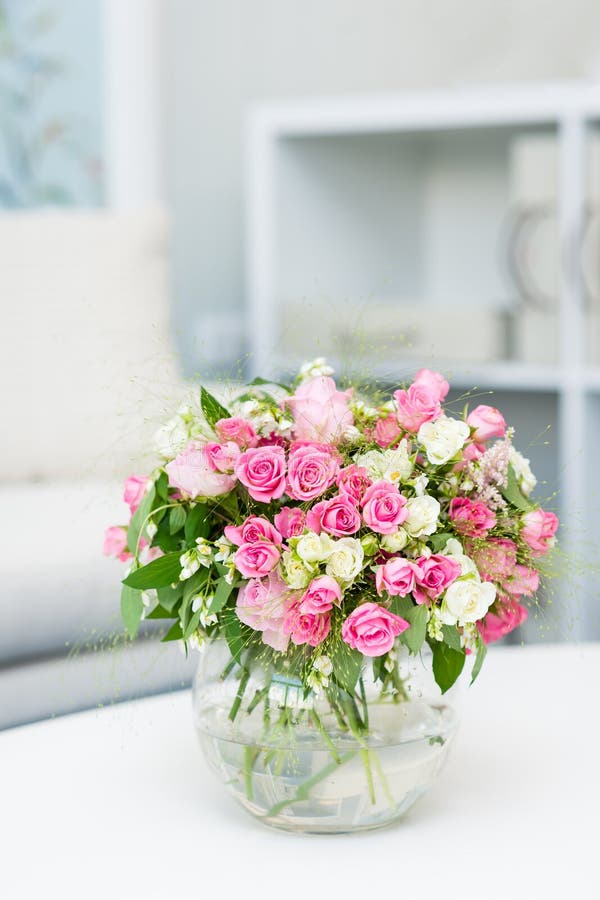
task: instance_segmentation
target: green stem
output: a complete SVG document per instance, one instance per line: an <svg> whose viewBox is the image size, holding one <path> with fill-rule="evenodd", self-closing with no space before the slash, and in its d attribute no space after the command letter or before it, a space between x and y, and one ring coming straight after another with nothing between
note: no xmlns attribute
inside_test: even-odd
<svg viewBox="0 0 600 900"><path fill-rule="evenodd" d="M356 751L351 751L339 757L339 763L334 761L326 766L309 779L308 779L300 785L293 797L280 802L276 804L267 811L264 818L270 818L276 816L285 808L293 804L307 799L311 788L326 778L335 771L338 767L356 756Z"/></svg>
<svg viewBox="0 0 600 900"><path fill-rule="evenodd" d="M219 681L224 681L228 676L234 668L237 663L235 658L232 657L228 663L219 677Z"/></svg>
<svg viewBox="0 0 600 900"><path fill-rule="evenodd" d="M247 709L247 713L250 714L267 694L269 689L269 685L268 685L261 689L257 689L252 699L248 705Z"/></svg>
<svg viewBox="0 0 600 900"><path fill-rule="evenodd" d="M370 761L370 750L366 747L360 751L361 756L365 769L369 791L370 801L374 805L376 801L373 778Z"/></svg>
<svg viewBox="0 0 600 900"><path fill-rule="evenodd" d="M363 712L363 721L365 729L368 730L369 728L369 718L368 707L364 682L362 674L359 679L359 684L362 704Z"/></svg>
<svg viewBox="0 0 600 900"><path fill-rule="evenodd" d="M243 697L250 675L249 669L243 668L237 693L229 714L229 720L234 721L239 710Z"/></svg>
<svg viewBox="0 0 600 900"><path fill-rule="evenodd" d="M246 745L244 748L244 775L246 796L249 801L253 801L252 771L252 768L258 754L258 749L250 745Z"/></svg>
<svg viewBox="0 0 600 900"><path fill-rule="evenodd" d="M314 708L309 712L324 742L328 747L334 759L339 766L340 763L340 757L335 746L335 745L326 731L319 716Z"/></svg>
<svg viewBox="0 0 600 900"><path fill-rule="evenodd" d="M388 782L380 763L376 752L372 752L372 759L384 791L387 800L392 808L396 807L396 803L391 793Z"/></svg>

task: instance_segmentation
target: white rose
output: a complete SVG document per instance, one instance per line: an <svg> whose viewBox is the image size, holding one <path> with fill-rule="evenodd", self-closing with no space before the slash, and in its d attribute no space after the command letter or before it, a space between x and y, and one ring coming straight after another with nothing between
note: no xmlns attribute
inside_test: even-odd
<svg viewBox="0 0 600 900"><path fill-rule="evenodd" d="M530 466L530 461L526 458L517 450L511 446L509 453L509 458L516 475L517 481L523 493L528 497L538 481L532 472Z"/></svg>
<svg viewBox="0 0 600 900"><path fill-rule="evenodd" d="M435 498L428 495L413 497L407 501L408 518L403 524L404 528L410 536L416 538L433 534L436 530L439 516L441 509L440 504Z"/></svg>
<svg viewBox="0 0 600 900"><path fill-rule="evenodd" d="M390 553L397 553L404 549L408 540L408 534L401 526L397 531L391 534L383 536L381 542L381 546Z"/></svg>
<svg viewBox="0 0 600 900"><path fill-rule="evenodd" d="M301 589L307 587L312 578L312 572L306 567L304 563L293 551L287 550L282 555L282 573L285 581L294 590Z"/></svg>
<svg viewBox="0 0 600 900"><path fill-rule="evenodd" d="M465 422L442 415L433 422L427 422L421 425L418 432L418 439L420 444L425 447L427 458L434 465L442 465L452 459L464 445L470 434L470 428Z"/></svg>
<svg viewBox="0 0 600 900"><path fill-rule="evenodd" d="M164 425L159 428L155 434L153 441L156 452L165 459L171 459L177 456L180 451L184 449L190 438L190 432L188 426L181 416L177 415Z"/></svg>
<svg viewBox="0 0 600 900"><path fill-rule="evenodd" d="M453 558L461 565L461 575L473 575L477 581L480 581L480 574L475 562L464 553L462 545L457 539L452 538L447 541L442 553Z"/></svg>
<svg viewBox="0 0 600 900"><path fill-rule="evenodd" d="M333 543L332 539L325 533L318 535L313 532L308 532L300 537L296 545L296 552L300 559L306 563L310 563L321 562L328 558L332 551Z"/></svg>
<svg viewBox="0 0 600 900"><path fill-rule="evenodd" d="M327 562L326 569L327 574L342 581L349 582L353 580L361 571L364 559L364 553L363 548L359 540L350 537L332 541L333 548Z"/></svg>
<svg viewBox="0 0 600 900"><path fill-rule="evenodd" d="M446 591L440 612L440 617L444 624L463 624L477 622L483 618L495 599L496 589L494 585L489 582L482 582L472 579L454 581Z"/></svg>
<svg viewBox="0 0 600 900"><path fill-rule="evenodd" d="M405 481L410 477L412 470L412 463L409 457L407 440L403 439L397 448L380 451L372 450L359 455L355 460L357 465L365 468L372 479L377 480L385 480L395 484L401 481Z"/></svg>

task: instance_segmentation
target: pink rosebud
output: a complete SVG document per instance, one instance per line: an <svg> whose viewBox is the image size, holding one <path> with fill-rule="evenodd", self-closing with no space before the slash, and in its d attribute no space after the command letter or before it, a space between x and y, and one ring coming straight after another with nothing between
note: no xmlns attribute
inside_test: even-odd
<svg viewBox="0 0 600 900"><path fill-rule="evenodd" d="M455 581L461 574L460 564L454 558L440 554L433 554L428 557L422 557L417 560L417 564L423 573L417 577L417 584L412 592L417 603L422 604L438 599L442 595L449 585Z"/></svg>
<svg viewBox="0 0 600 900"><path fill-rule="evenodd" d="M215 430L220 441L226 443L232 441L242 449L252 448L256 446L258 442L258 438L252 425L247 421L240 417L221 418L215 425Z"/></svg>
<svg viewBox="0 0 600 900"><path fill-rule="evenodd" d="M484 404L477 406L468 416L466 421L469 426L474 429L473 438L476 442L484 442L494 437L502 438L506 432L506 423L504 418L498 409Z"/></svg>
<svg viewBox="0 0 600 900"><path fill-rule="evenodd" d="M379 604L372 602L368 602L358 606L345 620L342 627L342 639L351 647L366 656L373 657L381 656L392 649L396 637L410 627L408 622L402 618L393 614Z"/></svg>
<svg viewBox="0 0 600 900"><path fill-rule="evenodd" d="M385 448L394 442L402 433L398 425L398 421L393 415L389 415L387 418L378 420L375 425L374 434L375 440L380 447Z"/></svg>
<svg viewBox="0 0 600 900"><path fill-rule="evenodd" d="M511 539L497 538L489 538L483 545L467 546L468 553L474 561L483 580L500 582L509 577L516 564L517 550L515 543Z"/></svg>
<svg viewBox="0 0 600 900"><path fill-rule="evenodd" d="M239 589L236 604L236 611L239 619L254 630L261 631L263 643L281 652L286 651L290 637L284 632L283 625L288 611L295 600L295 595L276 572L272 572L267 578L250 580Z"/></svg>
<svg viewBox="0 0 600 900"><path fill-rule="evenodd" d="M286 467L285 452L280 446L271 445L246 450L237 460L235 466L235 473L239 479L247 488L251 497L260 502L267 503L282 496L285 489L285 479Z"/></svg>
<svg viewBox="0 0 600 900"><path fill-rule="evenodd" d="M286 616L283 627L284 632L290 635L292 642L297 645L302 645L306 644L315 647L322 643L328 635L330 630L330 614L320 614L302 613L299 603L291 607Z"/></svg>
<svg viewBox="0 0 600 900"><path fill-rule="evenodd" d="M398 528L408 517L407 501L405 497L401 495L397 487L387 481L381 480L371 485L364 494L362 502L363 510L363 518L366 524L374 531L381 534L393 534Z"/></svg>
<svg viewBox="0 0 600 900"><path fill-rule="evenodd" d="M281 534L283 538L288 539L292 537L300 536L304 530L306 517L304 511L299 507L293 507L283 506L274 518L275 526Z"/></svg>
<svg viewBox="0 0 600 900"><path fill-rule="evenodd" d="M401 427L408 432L416 433L422 424L438 419L442 412L439 396L439 390L424 382L422 383L414 383L406 390L398 390L393 394L398 407L397 418Z"/></svg>
<svg viewBox="0 0 600 900"><path fill-rule="evenodd" d="M251 516L239 527L229 525L224 528L225 535L231 542L239 546L245 543L250 544L262 542L269 542L278 545L282 544L282 536L276 528L264 517Z"/></svg>
<svg viewBox="0 0 600 900"><path fill-rule="evenodd" d="M445 399L449 391L449 383L441 374L425 368L419 370L415 375L412 383L426 386L431 392L441 402Z"/></svg>
<svg viewBox="0 0 600 900"><path fill-rule="evenodd" d="M280 551L274 544L265 542L247 543L241 545L236 552L234 558L236 568L246 578L261 578L269 574L278 564L280 557Z"/></svg>
<svg viewBox="0 0 600 900"><path fill-rule="evenodd" d="M475 442L471 442L466 444L462 450L462 460L454 466L454 471L459 471L465 468L467 463L475 461L481 457L485 451L485 447L483 444L479 444Z"/></svg>
<svg viewBox="0 0 600 900"><path fill-rule="evenodd" d="M507 593L515 596L530 595L534 594L538 590L540 577L538 570L521 565L515 565L510 578L506 580L501 584Z"/></svg>
<svg viewBox="0 0 600 900"><path fill-rule="evenodd" d="M205 450L209 464L213 470L217 472L231 474L234 470L235 463L240 455L240 450L237 444L233 442L229 442L225 444L219 444L215 442L210 442L205 445Z"/></svg>
<svg viewBox="0 0 600 900"><path fill-rule="evenodd" d="M456 531L464 535L481 538L486 536L496 523L496 515L482 501L473 501L465 497L457 497L452 499L449 509L449 516Z"/></svg>
<svg viewBox="0 0 600 900"><path fill-rule="evenodd" d="M294 434L297 439L330 443L339 441L348 427L353 424L353 416L348 406L351 390L344 392L338 391L335 382L330 377L316 377L305 382L298 387L294 395L287 400L294 419Z"/></svg>
<svg viewBox="0 0 600 900"><path fill-rule="evenodd" d="M521 536L531 549L533 556L544 556L554 544L554 539L559 523L557 516L553 513L538 508L525 514L522 518Z"/></svg>
<svg viewBox="0 0 600 900"><path fill-rule="evenodd" d="M340 606L342 599L342 594L339 584L330 576L324 575L313 579L301 599L299 610L303 614L311 614L315 615L329 612L333 606Z"/></svg>
<svg viewBox="0 0 600 900"><path fill-rule="evenodd" d="M313 499L321 495L334 483L339 470L339 464L331 449L317 444L306 444L294 448L290 453L288 463L287 493L294 499L304 501Z"/></svg>
<svg viewBox="0 0 600 900"><path fill-rule="evenodd" d="M336 480L337 485L341 491L348 494L356 500L360 502L366 490L373 483L365 468L352 464L340 470Z"/></svg>
<svg viewBox="0 0 600 900"><path fill-rule="evenodd" d="M122 561L126 561L132 558L132 554L127 549L127 529L122 526L111 526L105 530L103 549L103 553L108 556L113 556Z"/></svg>
<svg viewBox="0 0 600 900"><path fill-rule="evenodd" d="M417 578L423 578L423 572L419 565L404 558L394 556L383 565L377 568L376 575L376 584L377 592L380 596L385 591L391 596L407 596L415 589Z"/></svg>
<svg viewBox="0 0 600 900"><path fill-rule="evenodd" d="M342 493L330 499L322 501L309 510L306 517L307 527L318 534L322 530L337 536L347 536L355 533L361 528L361 518L357 508L357 502L349 494Z"/></svg>
<svg viewBox="0 0 600 900"><path fill-rule="evenodd" d="M132 516L138 508L152 481L146 476L137 476L133 475L126 479L124 486L123 501L128 504Z"/></svg>
<svg viewBox="0 0 600 900"><path fill-rule="evenodd" d="M495 603L496 612L488 612L483 619L477 623L477 627L485 643L488 644L504 637L524 622L527 618L528 612L526 608L517 602L508 598L501 598L500 602Z"/></svg>
<svg viewBox="0 0 600 900"><path fill-rule="evenodd" d="M193 440L175 459L167 464L165 468L170 484L192 498L201 497L214 497L230 492L235 485L236 479L231 475L217 473L213 468L205 444Z"/></svg>

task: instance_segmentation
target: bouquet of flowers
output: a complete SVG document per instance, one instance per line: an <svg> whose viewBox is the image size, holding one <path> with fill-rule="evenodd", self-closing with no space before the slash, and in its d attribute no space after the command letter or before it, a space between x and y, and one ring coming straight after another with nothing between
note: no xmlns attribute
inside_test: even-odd
<svg viewBox="0 0 600 900"><path fill-rule="evenodd" d="M528 616L524 598L532 598L539 585L539 561L553 545L559 520L529 499L536 482L527 461L512 445L513 433L498 410L483 404L454 417L442 408L450 387L442 375L422 368L410 386L367 398L351 387L340 391L323 359L303 366L291 387L258 379L218 400L202 387L197 408L185 407L159 432L157 446L163 461L150 476L128 478L124 498L133 514L128 525L107 529L105 551L131 563L122 590L122 616L132 637L142 618L173 620L163 639L196 648L221 637L227 642L230 664L239 674L232 719L242 704L253 663L268 671L287 669L304 696L325 696L340 725L356 733L367 726L362 674L368 660L381 691L398 702L404 697L397 659L399 647L413 656L430 647L434 680L445 693L461 674L467 656L472 654L471 679L478 675L489 643L509 633Z"/></svg>

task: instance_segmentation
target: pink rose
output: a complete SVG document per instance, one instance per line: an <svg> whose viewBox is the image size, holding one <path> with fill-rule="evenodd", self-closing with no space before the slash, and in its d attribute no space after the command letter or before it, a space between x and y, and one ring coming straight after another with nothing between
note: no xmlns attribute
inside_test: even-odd
<svg viewBox="0 0 600 900"><path fill-rule="evenodd" d="M406 431L416 433L422 424L437 419L442 413L439 397L439 390L425 383L414 383L406 390L398 390L393 394L398 407L397 418L400 425Z"/></svg>
<svg viewBox="0 0 600 900"><path fill-rule="evenodd" d="M246 578L260 578L269 574L277 565L281 555L279 550L274 544L262 541L258 543L244 543L237 550L234 557L235 565L239 572Z"/></svg>
<svg viewBox="0 0 600 900"><path fill-rule="evenodd" d="M553 513L547 512L539 508L525 514L522 518L522 523L521 536L526 543L531 548L533 556L540 556L546 554L553 545L555 536L559 522L557 516Z"/></svg>
<svg viewBox="0 0 600 900"><path fill-rule="evenodd" d="M417 578L423 578L423 572L419 565L404 558L394 556L376 570L376 582L377 592L380 596L385 591L391 596L407 596L415 589Z"/></svg>
<svg viewBox="0 0 600 900"><path fill-rule="evenodd" d="M300 605L296 604L291 607L286 616L283 627L284 632L290 635L292 642L297 645L309 644L310 646L315 647L322 643L328 635L330 630L330 614L314 614L301 612Z"/></svg>
<svg viewBox="0 0 600 900"><path fill-rule="evenodd" d="M389 612L385 607L373 602L368 602L358 606L345 620L342 627L342 638L351 647L366 656L373 657L381 656L392 649L396 637L410 627L408 622L400 617Z"/></svg>
<svg viewBox="0 0 600 900"><path fill-rule="evenodd" d="M502 583L504 590L509 594L517 596L527 595L528 596L533 594L538 590L540 577L538 570L521 565L515 565L511 577Z"/></svg>
<svg viewBox="0 0 600 900"><path fill-rule="evenodd" d="M192 498L201 497L214 497L230 492L235 485L236 479L231 475L214 472L205 445L200 442L192 441L187 446L175 459L167 464L165 468L171 486L177 488Z"/></svg>
<svg viewBox="0 0 600 900"><path fill-rule="evenodd" d="M466 467L467 463L475 461L481 457L485 451L485 447L483 444L479 444L475 442L470 442L465 445L462 451L462 460L454 466L454 471L460 471Z"/></svg>
<svg viewBox="0 0 600 900"><path fill-rule="evenodd" d="M256 446L258 442L258 438L254 429L250 423L241 417L222 418L215 424L215 430L220 441L226 443L232 441L242 449L252 448Z"/></svg>
<svg viewBox="0 0 600 900"><path fill-rule="evenodd" d="M374 434L375 440L380 447L385 448L391 444L400 436L401 432L397 420L393 415L389 415L387 418L378 420L375 425Z"/></svg>
<svg viewBox="0 0 600 900"><path fill-rule="evenodd" d="M451 583L455 581L461 573L461 567L457 560L451 557L439 554L434 554L429 557L422 557L417 560L417 564L423 573L417 577L417 584L412 592L417 603L422 604L439 598Z"/></svg>
<svg viewBox="0 0 600 900"><path fill-rule="evenodd" d="M229 442L225 444L221 444L214 442L210 442L205 445L205 450L210 465L213 471L230 474L233 473L236 461L240 455L240 450L237 444L233 442Z"/></svg>
<svg viewBox="0 0 600 900"><path fill-rule="evenodd" d="M295 600L295 596L277 573L272 572L268 577L260 580L253 579L244 584L238 591L236 606L237 615L242 622L255 630L262 631L262 642L279 651L286 651L289 641L289 636L283 631L283 625L287 612Z"/></svg>
<svg viewBox="0 0 600 900"><path fill-rule="evenodd" d="M129 505L132 516L140 505L145 494L151 484L151 480L146 476L137 476L133 475L126 479L124 486L123 501Z"/></svg>
<svg viewBox="0 0 600 900"><path fill-rule="evenodd" d="M361 518L357 508L357 502L348 494L342 493L332 498L321 502L308 511L306 519L307 527L318 534L322 530L337 536L347 536L355 533L361 528Z"/></svg>
<svg viewBox="0 0 600 900"><path fill-rule="evenodd" d="M285 453L282 447L275 445L270 445L262 447L251 448L242 453L235 465L235 473L239 479L247 488L251 497L257 501L267 503L282 496L285 489L285 478L286 466Z"/></svg>
<svg viewBox="0 0 600 900"><path fill-rule="evenodd" d="M335 382L330 377L316 377L305 382L298 387L294 395L287 400L295 422L294 432L296 439L323 442L336 442L342 437L346 429L353 424L353 416L348 406L348 400L351 395L351 390L344 392L338 391Z"/></svg>
<svg viewBox="0 0 600 900"><path fill-rule="evenodd" d="M506 430L506 423L504 418L498 409L484 404L477 406L468 416L466 421L469 426L474 429L473 438L476 442L484 442L494 437L504 437Z"/></svg>
<svg viewBox="0 0 600 900"><path fill-rule="evenodd" d="M483 619L477 623L477 627L485 643L489 644L502 638L519 626L527 619L528 613L527 609L516 601L506 598L496 604L497 612L488 612Z"/></svg>
<svg viewBox="0 0 600 900"><path fill-rule="evenodd" d="M316 615L329 612L334 605L339 607L342 600L342 594L339 584L330 576L324 575L313 579L301 599L299 610L303 614L311 614Z"/></svg>
<svg viewBox="0 0 600 900"><path fill-rule="evenodd" d="M490 538L482 545L467 548L468 554L472 557L483 580L492 581L502 581L510 576L516 564L517 550L515 543L511 539L497 538Z"/></svg>
<svg viewBox="0 0 600 900"><path fill-rule="evenodd" d="M304 511L299 507L293 507L283 506L274 518L275 526L285 539L292 537L300 536L304 530L306 517Z"/></svg>
<svg viewBox="0 0 600 900"><path fill-rule="evenodd" d="M366 468L352 464L340 470L336 480L337 485L341 491L348 494L356 500L361 501L366 490L372 483Z"/></svg>
<svg viewBox="0 0 600 900"><path fill-rule="evenodd" d="M111 526L105 530L103 549L103 553L108 556L112 556L116 557L121 561L126 561L132 558L132 554L127 549L127 529L122 526Z"/></svg>
<svg viewBox="0 0 600 900"><path fill-rule="evenodd" d="M331 450L322 445L306 444L297 447L290 453L288 463L287 494L294 499L304 501L313 499L321 495L334 483L339 470L339 464Z"/></svg>
<svg viewBox="0 0 600 900"><path fill-rule="evenodd" d="M430 390L432 394L436 395L439 401L442 402L449 392L449 383L441 374L428 369L420 369L414 376L413 383L425 386Z"/></svg>
<svg viewBox="0 0 600 900"><path fill-rule="evenodd" d="M486 536L496 523L496 515L482 501L473 501L465 497L457 497L451 500L449 511L449 516L456 531L464 535L481 538Z"/></svg>
<svg viewBox="0 0 600 900"><path fill-rule="evenodd" d="M243 543L252 544L262 542L269 542L278 545L282 544L282 536L276 528L264 517L250 516L242 525L238 527L231 525L226 526L224 530L225 536L233 543L240 547Z"/></svg>
<svg viewBox="0 0 600 900"><path fill-rule="evenodd" d="M389 482L381 480L376 482L369 487L365 493L362 501L364 522L374 531L383 534L393 534L408 517L407 501L405 497L401 495L397 487Z"/></svg>

